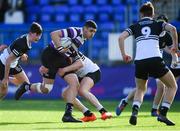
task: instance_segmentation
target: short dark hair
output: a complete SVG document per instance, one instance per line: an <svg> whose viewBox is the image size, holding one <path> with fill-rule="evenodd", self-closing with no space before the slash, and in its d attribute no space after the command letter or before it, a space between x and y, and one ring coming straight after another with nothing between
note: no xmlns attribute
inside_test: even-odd
<svg viewBox="0 0 180 131"><path fill-rule="evenodd" d="M158 21L162 21L160 20L167 22L169 21L167 15L163 14L162 14L158 16L157 19Z"/></svg>
<svg viewBox="0 0 180 131"><path fill-rule="evenodd" d="M42 32L42 28L41 25L36 22L34 22L31 24L30 31L32 33L37 33L39 36Z"/></svg>
<svg viewBox="0 0 180 131"><path fill-rule="evenodd" d="M95 21L91 20L87 20L84 25L84 26L89 27L96 29L97 29L97 25Z"/></svg>
<svg viewBox="0 0 180 131"><path fill-rule="evenodd" d="M139 11L143 16L147 16L148 17L153 15L154 13L154 7L152 3L150 2L146 2L146 3L142 5Z"/></svg>

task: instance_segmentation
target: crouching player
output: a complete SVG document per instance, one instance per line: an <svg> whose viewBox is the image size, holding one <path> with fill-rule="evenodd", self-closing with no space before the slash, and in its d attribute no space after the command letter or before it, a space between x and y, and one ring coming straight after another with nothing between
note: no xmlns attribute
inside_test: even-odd
<svg viewBox="0 0 180 131"><path fill-rule="evenodd" d="M82 57L81 58L84 66L77 71L76 73L79 79L80 85L79 89L78 90L78 95L84 98L88 101L99 111L101 115L101 119L104 120L105 120L112 117L112 114L105 109L98 100L90 91L90 90L96 83L100 81L101 75L100 69L97 64L94 63L88 58L81 53L78 54ZM79 109L84 115L84 117L80 119L85 122L92 121L96 120L96 116L87 108L76 98L74 99L73 105ZM69 87L68 87L63 91L62 96L66 102L67 94L68 96L67 90L69 90ZM66 73L63 68L60 68L59 70L59 74Z"/></svg>

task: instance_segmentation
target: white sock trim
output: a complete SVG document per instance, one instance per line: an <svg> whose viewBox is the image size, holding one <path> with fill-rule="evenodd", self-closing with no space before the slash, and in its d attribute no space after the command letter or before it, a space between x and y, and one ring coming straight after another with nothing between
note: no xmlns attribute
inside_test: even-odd
<svg viewBox="0 0 180 131"><path fill-rule="evenodd" d="M154 109L158 109L159 107L159 105L153 104L152 108Z"/></svg>
<svg viewBox="0 0 180 131"><path fill-rule="evenodd" d="M165 107L167 107L169 109L171 105L170 103L166 102L162 102L162 106Z"/></svg>
<svg viewBox="0 0 180 131"><path fill-rule="evenodd" d="M132 106L137 105L138 107L139 109L142 103L139 101L133 101L133 102Z"/></svg>

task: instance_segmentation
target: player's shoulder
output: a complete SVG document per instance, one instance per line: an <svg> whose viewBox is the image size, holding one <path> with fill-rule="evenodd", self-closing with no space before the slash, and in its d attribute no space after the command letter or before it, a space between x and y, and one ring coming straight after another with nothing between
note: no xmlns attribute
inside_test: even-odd
<svg viewBox="0 0 180 131"><path fill-rule="evenodd" d="M25 48L23 47L27 46L27 35L23 35L19 37L14 41L13 42L10 46L12 48Z"/></svg>
<svg viewBox="0 0 180 131"><path fill-rule="evenodd" d="M27 34L23 35L17 38L14 42L15 43L24 43L25 42L26 44L27 40L27 35L25 35Z"/></svg>

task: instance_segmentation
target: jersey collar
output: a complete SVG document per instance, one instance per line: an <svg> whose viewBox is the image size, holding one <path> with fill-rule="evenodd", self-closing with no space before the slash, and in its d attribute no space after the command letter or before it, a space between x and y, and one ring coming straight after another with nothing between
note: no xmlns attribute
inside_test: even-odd
<svg viewBox="0 0 180 131"><path fill-rule="evenodd" d="M141 19L141 20L146 19L154 20L153 19L152 17L144 17L142 18Z"/></svg>
<svg viewBox="0 0 180 131"><path fill-rule="evenodd" d="M26 39L27 41L27 45L30 50L32 48L31 43L29 40L29 35L27 33Z"/></svg>

